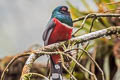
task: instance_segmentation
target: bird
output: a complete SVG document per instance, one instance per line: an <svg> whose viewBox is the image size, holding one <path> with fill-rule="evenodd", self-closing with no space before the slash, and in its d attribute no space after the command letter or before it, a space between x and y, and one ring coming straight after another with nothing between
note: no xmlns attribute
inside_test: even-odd
<svg viewBox="0 0 120 80"><path fill-rule="evenodd" d="M44 42L44 46L45 46L55 43L71 39L72 36L73 24L71 16L67 6L60 6L56 7L53 11L50 19L48 23L44 32L43 31L43 35L42 37ZM55 54L50 56L51 62L51 69L50 69L51 71L50 80L63 80L62 73L62 64L60 60L61 59L59 54Z"/></svg>

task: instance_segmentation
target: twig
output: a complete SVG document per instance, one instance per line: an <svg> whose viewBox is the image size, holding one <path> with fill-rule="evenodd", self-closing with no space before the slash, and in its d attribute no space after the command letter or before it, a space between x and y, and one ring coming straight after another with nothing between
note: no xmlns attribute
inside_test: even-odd
<svg viewBox="0 0 120 80"><path fill-rule="evenodd" d="M72 59L83 71L87 72L94 77L95 80L97 80L96 76L94 75L96 74L94 74L85 68L74 59L74 58L67 54L62 54Z"/></svg>
<svg viewBox="0 0 120 80"><path fill-rule="evenodd" d="M78 31L76 31L71 35L74 36L75 36L76 33L84 27L85 22L89 16L96 16L96 14L92 13L90 14L89 14L86 16L85 17L79 29L76 30Z"/></svg>
<svg viewBox="0 0 120 80"><path fill-rule="evenodd" d="M89 34L92 30L92 28L97 17L96 16L97 15L93 15L96 17L93 18L90 29Z"/></svg>
<svg viewBox="0 0 120 80"><path fill-rule="evenodd" d="M92 22L89 33L92 31L93 24L97 17L96 16L97 15L93 15L96 17L93 18ZM77 61L79 61L79 63L84 52L82 52L82 54L78 57ZM88 42L84 49L86 50L87 46L88 48L89 43L90 42ZM74 67L75 69L76 64L75 64L71 72L73 73L74 71Z"/></svg>
<svg viewBox="0 0 120 80"><path fill-rule="evenodd" d="M111 9L109 10L103 12L105 13L115 11L119 11L120 9Z"/></svg>
<svg viewBox="0 0 120 80"><path fill-rule="evenodd" d="M105 14L99 13L93 13L96 14L97 19L99 17L120 17L120 14L107 14L103 13ZM75 20L73 20L73 24L75 22L77 22L81 20L85 20L83 19L87 16L82 16L84 17L81 17ZM92 18L94 18L94 15L92 15L87 18L87 19Z"/></svg>
<svg viewBox="0 0 120 80"><path fill-rule="evenodd" d="M90 14L93 15L94 15L94 17L92 21L91 28L90 26L90 31L89 32L93 31L92 30L93 24L96 19L97 18L95 14ZM82 56L84 52L82 52L82 54L78 57L77 61L79 61L80 58L81 60L81 56ZM73 74L75 66L76 66L76 64L75 62L73 69L71 71L72 75ZM89 42L88 42L85 48L86 49L89 44ZM87 17L89 17L91 15L89 15L86 17L85 18L84 20L88 18Z"/></svg>
<svg viewBox="0 0 120 80"><path fill-rule="evenodd" d="M80 60L84 52L82 52L80 56L77 57L77 61L80 62ZM75 63L71 71L72 75L74 71L74 69L77 64ZM89 44L88 42L84 49L86 49ZM76 49L79 50L79 49L80 48Z"/></svg>
<svg viewBox="0 0 120 80"><path fill-rule="evenodd" d="M96 19L97 18L95 14L94 17L92 21L89 33L92 31L92 28L94 24L94 22ZM81 59L82 54L83 56L83 51L82 53L78 59L78 60ZM89 41L85 47L85 50L89 44Z"/></svg>
<svg viewBox="0 0 120 80"><path fill-rule="evenodd" d="M73 74L75 66L76 66L76 62L74 65L73 63L73 68L71 70L72 75ZM79 49L77 51L76 49L77 56L76 57L77 62L78 60L79 55L78 52L79 54ZM77 48L79 48L79 43L78 45L77 43Z"/></svg>
<svg viewBox="0 0 120 80"><path fill-rule="evenodd" d="M94 15L94 17L92 21L89 33L92 31L92 28L94 24L94 22L96 19L97 17L96 16L97 15L91 14ZM82 52L82 53L77 60L77 61L82 58L80 57L82 56L84 52ZM74 69L76 65L77 64L75 64L71 72L73 73ZM89 41L85 47L85 50L89 44ZM85 17L85 19L86 19L86 18Z"/></svg>
<svg viewBox="0 0 120 80"><path fill-rule="evenodd" d="M94 24L94 22L96 19L97 18L95 14L94 17L92 21L92 22L89 33L92 31L92 28ZM78 60L81 59L81 55L82 56L84 52L82 52L82 53L78 59ZM88 47L89 43L89 41L85 47L85 49Z"/></svg>
<svg viewBox="0 0 120 80"><path fill-rule="evenodd" d="M78 60L79 63L81 60L81 58L84 53L84 50L79 57ZM90 42L88 42L84 49L85 50L86 50Z"/></svg>
<svg viewBox="0 0 120 80"><path fill-rule="evenodd" d="M14 62L15 61L19 58L21 57L30 55L30 53L23 53L25 54L20 54L16 56L8 63L6 67L2 73L1 78L1 80L4 80L5 76L5 75L9 70L9 68Z"/></svg>
<svg viewBox="0 0 120 80"><path fill-rule="evenodd" d="M80 50L82 50L86 53L88 57L92 60L100 71L102 75L102 80L105 80L104 77L105 79L104 74L104 73L100 67L97 63L90 55L86 50L82 49Z"/></svg>
<svg viewBox="0 0 120 80"><path fill-rule="evenodd" d="M93 61L91 64L91 72L95 73L95 65ZM93 59L95 60L96 58L96 49L97 49L95 45L95 48L92 54ZM93 80L92 76L91 79L92 80Z"/></svg>
<svg viewBox="0 0 120 80"><path fill-rule="evenodd" d="M94 24L94 22L96 19L97 18L95 14L94 17L92 21L89 33L92 31L92 28ZM82 56L84 52L82 52L82 53L78 59L78 60L81 59L81 55ZM88 47L89 43L89 41L85 47L85 49Z"/></svg>
<svg viewBox="0 0 120 80"><path fill-rule="evenodd" d="M30 80L30 77L35 76L41 77L45 79L45 80L49 80L47 77L41 74L35 73L28 73L23 75L24 80Z"/></svg>
<svg viewBox="0 0 120 80"><path fill-rule="evenodd" d="M64 63L63 54L65 53L60 52L61 59L63 68L69 73L74 80L77 80L70 72L65 66Z"/></svg>
<svg viewBox="0 0 120 80"><path fill-rule="evenodd" d="M102 70L95 60L94 60L86 50L80 48L76 48L76 49L71 49L74 50L78 50L78 49L84 51L91 60L93 61L100 71L102 75L102 80L105 80L104 77L105 79L104 74ZM72 58L72 60L73 60L73 59Z"/></svg>
<svg viewBox="0 0 120 80"><path fill-rule="evenodd" d="M116 2L105 3L108 5L116 4L120 4L120 1Z"/></svg>

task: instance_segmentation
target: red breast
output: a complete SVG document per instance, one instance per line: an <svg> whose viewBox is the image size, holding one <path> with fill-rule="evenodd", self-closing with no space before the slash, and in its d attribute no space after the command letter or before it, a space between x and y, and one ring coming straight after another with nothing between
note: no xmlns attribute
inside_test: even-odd
<svg viewBox="0 0 120 80"><path fill-rule="evenodd" d="M54 21L56 25L55 26L52 32L48 41L48 44L56 43L57 42L67 40L71 38L72 36L72 28L71 27L64 24L59 21L59 20L55 18L51 19Z"/></svg>

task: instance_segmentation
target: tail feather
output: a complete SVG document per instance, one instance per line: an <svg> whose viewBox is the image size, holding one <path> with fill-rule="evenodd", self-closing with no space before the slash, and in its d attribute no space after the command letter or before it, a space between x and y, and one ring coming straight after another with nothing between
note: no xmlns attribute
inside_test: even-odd
<svg viewBox="0 0 120 80"><path fill-rule="evenodd" d="M51 75L50 80L63 80L62 77L62 68L61 63L55 64L52 62L51 67Z"/></svg>

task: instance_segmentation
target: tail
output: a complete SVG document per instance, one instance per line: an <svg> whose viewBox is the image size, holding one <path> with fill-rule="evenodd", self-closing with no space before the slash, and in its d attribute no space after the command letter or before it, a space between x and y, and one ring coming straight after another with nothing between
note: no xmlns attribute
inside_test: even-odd
<svg viewBox="0 0 120 80"><path fill-rule="evenodd" d="M51 73L50 80L63 80L62 75L62 67L61 62L55 63L51 57Z"/></svg>

